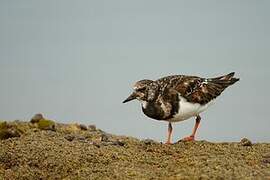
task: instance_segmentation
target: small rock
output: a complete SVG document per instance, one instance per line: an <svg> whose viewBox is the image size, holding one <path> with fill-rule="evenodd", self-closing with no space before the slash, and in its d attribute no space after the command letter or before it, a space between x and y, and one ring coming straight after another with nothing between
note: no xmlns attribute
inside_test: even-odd
<svg viewBox="0 0 270 180"><path fill-rule="evenodd" d="M100 148L100 144L95 142L92 142L90 143L98 148Z"/></svg>
<svg viewBox="0 0 270 180"><path fill-rule="evenodd" d="M247 138L243 138L240 142L241 145L244 146L252 146L252 142L248 139Z"/></svg>
<svg viewBox="0 0 270 180"><path fill-rule="evenodd" d="M101 141L102 141L105 142L103 141L108 142L109 140L109 136L108 135L104 133L104 134L101 135L100 140Z"/></svg>
<svg viewBox="0 0 270 180"><path fill-rule="evenodd" d="M113 145L122 146L126 145L125 144L125 142L123 141L117 140L113 142Z"/></svg>
<svg viewBox="0 0 270 180"><path fill-rule="evenodd" d="M69 141L73 141L75 138L75 136L73 135L68 135L64 136L65 139Z"/></svg>
<svg viewBox="0 0 270 180"><path fill-rule="evenodd" d="M262 156L263 158L262 162L268 164L270 164L270 153L266 153L268 154L265 154Z"/></svg>
<svg viewBox="0 0 270 180"><path fill-rule="evenodd" d="M270 159L263 159L262 162L266 164L270 164Z"/></svg>
<svg viewBox="0 0 270 180"><path fill-rule="evenodd" d="M86 131L88 129L86 125L82 124L80 124L79 127L81 130L85 130Z"/></svg>
<svg viewBox="0 0 270 180"><path fill-rule="evenodd" d="M30 121L32 123L37 123L41 120L45 118L43 116L40 112L39 114L35 114Z"/></svg>
<svg viewBox="0 0 270 180"><path fill-rule="evenodd" d="M77 135L69 134L63 137L65 138L65 139L69 141L76 141L74 140L82 142L86 142L86 138L80 135Z"/></svg>
<svg viewBox="0 0 270 180"><path fill-rule="evenodd" d="M158 143L151 139L145 139L140 142L144 143L146 145L151 145L156 144Z"/></svg>
<svg viewBox="0 0 270 180"><path fill-rule="evenodd" d="M89 131L96 131L96 126L94 125L89 125L88 127Z"/></svg>
<svg viewBox="0 0 270 180"><path fill-rule="evenodd" d="M100 143L99 144L99 145L106 146L124 146L125 144L125 142L118 140L114 141L104 141Z"/></svg>
<svg viewBox="0 0 270 180"><path fill-rule="evenodd" d="M83 136L79 136L76 138L78 141L85 142L86 140L87 139Z"/></svg>

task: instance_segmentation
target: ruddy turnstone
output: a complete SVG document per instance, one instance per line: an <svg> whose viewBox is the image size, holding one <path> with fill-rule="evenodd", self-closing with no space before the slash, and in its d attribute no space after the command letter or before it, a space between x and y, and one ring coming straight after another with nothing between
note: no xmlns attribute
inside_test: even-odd
<svg viewBox="0 0 270 180"><path fill-rule="evenodd" d="M189 141L193 141L195 138L196 132L201 120L200 114L208 108L213 102L225 89L239 80L238 78L234 78L234 72L223 76L212 78L203 78L195 76L177 75L167 76L159 79L155 81L146 79L136 82L133 87L134 91L123 103L136 99L140 101L142 105L142 109L145 115L153 119L167 121L168 123L168 135L166 143L171 145L172 127L172 123L175 122L186 120L192 117L196 117L196 122L191 135L182 140Z"/></svg>

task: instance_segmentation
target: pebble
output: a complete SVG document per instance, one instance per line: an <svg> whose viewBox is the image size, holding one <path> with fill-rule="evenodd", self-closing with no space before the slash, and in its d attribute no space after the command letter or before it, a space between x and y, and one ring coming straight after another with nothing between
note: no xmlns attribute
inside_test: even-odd
<svg viewBox="0 0 270 180"><path fill-rule="evenodd" d="M113 141L112 144L112 145L123 146L125 145L125 142L124 141L116 140L117 141Z"/></svg>
<svg viewBox="0 0 270 180"><path fill-rule="evenodd" d="M99 140L104 142L105 140L105 142L109 141L109 136L107 134L103 133L100 138L101 139Z"/></svg>
<svg viewBox="0 0 270 180"><path fill-rule="evenodd" d="M96 126L94 125L89 125L88 127L89 131L96 131Z"/></svg>
<svg viewBox="0 0 270 180"><path fill-rule="evenodd" d="M243 146L252 146L252 142L248 139L247 138L243 138L242 140L241 138L240 144Z"/></svg>
<svg viewBox="0 0 270 180"><path fill-rule="evenodd" d="M87 126L83 124L80 124L79 127L81 130L86 130L84 131L88 130Z"/></svg>
<svg viewBox="0 0 270 180"><path fill-rule="evenodd" d="M157 142L151 139L145 139L140 142L145 143L143 144L148 145L159 144Z"/></svg>
<svg viewBox="0 0 270 180"><path fill-rule="evenodd" d="M42 114L38 113L39 114L35 114L31 119L30 122L33 123L37 123L42 119L44 119Z"/></svg>
<svg viewBox="0 0 270 180"><path fill-rule="evenodd" d="M69 141L73 141L75 138L75 136L73 135L68 135L64 136L65 139Z"/></svg>
<svg viewBox="0 0 270 180"><path fill-rule="evenodd" d="M268 164L270 164L270 153L267 153L262 156L263 158L262 162Z"/></svg>

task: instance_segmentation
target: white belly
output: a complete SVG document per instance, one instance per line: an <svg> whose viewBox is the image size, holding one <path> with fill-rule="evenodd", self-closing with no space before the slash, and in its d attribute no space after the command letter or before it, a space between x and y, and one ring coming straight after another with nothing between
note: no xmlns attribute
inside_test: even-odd
<svg viewBox="0 0 270 180"><path fill-rule="evenodd" d="M173 118L169 119L170 122L174 122L183 121L188 119L194 116L198 116L201 112L205 111L213 102L213 100L208 103L204 105L201 105L198 103L193 104L195 103L186 102L188 101L184 98L180 96L179 95L180 99L179 106L180 107L179 111Z"/></svg>

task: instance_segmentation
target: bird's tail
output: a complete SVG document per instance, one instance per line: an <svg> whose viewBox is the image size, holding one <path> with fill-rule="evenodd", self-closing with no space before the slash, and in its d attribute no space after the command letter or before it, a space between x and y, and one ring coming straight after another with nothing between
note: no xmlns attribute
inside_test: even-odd
<svg viewBox="0 0 270 180"><path fill-rule="evenodd" d="M236 82L240 80L241 79L237 78L234 77L235 73L236 72L232 72L226 75L214 78L209 78L208 81L209 82L217 85L220 86L225 89L226 88L231 85L232 85Z"/></svg>

